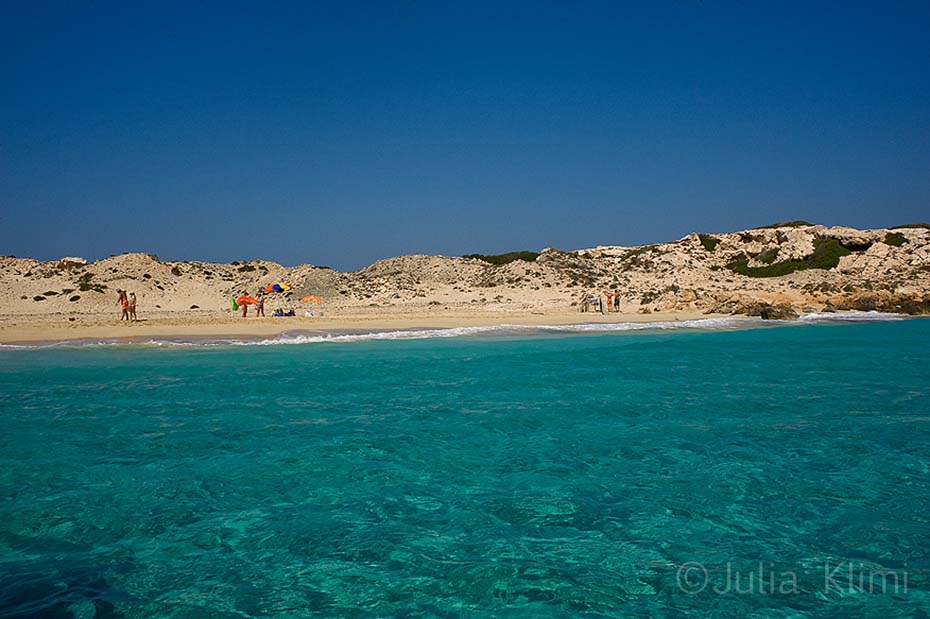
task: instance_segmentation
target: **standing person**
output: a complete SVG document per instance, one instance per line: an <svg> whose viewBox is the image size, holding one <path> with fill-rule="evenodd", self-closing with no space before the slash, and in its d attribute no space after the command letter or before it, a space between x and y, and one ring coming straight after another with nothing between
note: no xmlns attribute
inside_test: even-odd
<svg viewBox="0 0 930 619"><path fill-rule="evenodd" d="M605 292L607 299L607 311L612 313L613 309L613 293L609 291L608 291L606 292Z"/></svg>
<svg viewBox="0 0 930 619"><path fill-rule="evenodd" d="M136 306L137 302L136 295L134 291L130 291L128 299L128 310L129 318L132 322L137 320L136 311Z"/></svg>
<svg viewBox="0 0 930 619"><path fill-rule="evenodd" d="M242 310L242 316L243 318L247 317L248 306L248 302L245 302L240 304L240 306ZM241 296L248 296L247 292L243 292Z"/></svg>
<svg viewBox="0 0 930 619"><path fill-rule="evenodd" d="M620 293L621 292L617 291L614 294L614 302L613 300L615 314L620 312Z"/></svg>
<svg viewBox="0 0 930 619"><path fill-rule="evenodd" d="M118 304L121 309L121 316L120 320L129 320L129 302L126 290L121 289L117 289L118 297Z"/></svg>
<svg viewBox="0 0 930 619"><path fill-rule="evenodd" d="M260 316L265 317L264 310L264 296L262 292L258 292L257 299L258 303L256 307L256 316Z"/></svg>

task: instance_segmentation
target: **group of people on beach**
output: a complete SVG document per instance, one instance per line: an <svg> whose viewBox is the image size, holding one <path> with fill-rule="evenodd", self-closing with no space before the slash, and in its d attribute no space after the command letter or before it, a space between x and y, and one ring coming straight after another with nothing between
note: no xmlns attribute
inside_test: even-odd
<svg viewBox="0 0 930 619"><path fill-rule="evenodd" d="M135 321L137 320L136 311L137 299L134 291L127 291L122 289L118 289L118 304L121 309L121 316L120 320Z"/></svg>
<svg viewBox="0 0 930 619"><path fill-rule="evenodd" d="M621 296L619 291L613 292L605 291L601 294L596 292L592 293L585 293L580 304L580 312L584 313L589 312L599 312L605 315L605 307L607 312L620 312L620 304Z"/></svg>
<svg viewBox="0 0 930 619"><path fill-rule="evenodd" d="M264 304L265 302L265 296L264 292L260 291L255 297L251 297L247 292L243 292L239 299L240 303L238 304L242 311L242 317L247 317L249 305L254 305L255 309L255 316L265 316ZM286 311L279 307L274 310L273 316L276 317L296 316L296 312L292 309ZM241 302L244 297L254 302Z"/></svg>

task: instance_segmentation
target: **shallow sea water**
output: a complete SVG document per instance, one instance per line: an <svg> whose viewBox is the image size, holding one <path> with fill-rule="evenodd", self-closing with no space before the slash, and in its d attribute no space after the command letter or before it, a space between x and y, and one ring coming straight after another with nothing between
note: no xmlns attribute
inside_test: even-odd
<svg viewBox="0 0 930 619"><path fill-rule="evenodd" d="M594 334L553 332L394 341L358 341L287 346L103 346L0 351L0 617L533 617L927 617L930 609L930 320L821 324L735 330L685 330Z"/></svg>

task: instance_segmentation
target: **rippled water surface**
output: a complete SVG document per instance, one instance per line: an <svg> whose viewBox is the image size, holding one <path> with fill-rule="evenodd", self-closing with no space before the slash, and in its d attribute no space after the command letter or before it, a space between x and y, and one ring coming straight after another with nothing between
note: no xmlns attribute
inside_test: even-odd
<svg viewBox="0 0 930 619"><path fill-rule="evenodd" d="M0 617L741 617L926 617L930 607L930 321L911 321L721 330L597 334L559 333L271 346L159 347L130 346L0 351Z"/></svg>

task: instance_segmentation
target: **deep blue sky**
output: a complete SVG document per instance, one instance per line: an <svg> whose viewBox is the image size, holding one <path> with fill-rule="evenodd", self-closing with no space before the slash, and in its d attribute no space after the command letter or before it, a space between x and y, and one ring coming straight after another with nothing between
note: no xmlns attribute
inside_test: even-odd
<svg viewBox="0 0 930 619"><path fill-rule="evenodd" d="M0 19L0 253L49 259L75 254L91 259L125 251L154 252L167 259L235 260L263 257L291 264L306 262L354 269L381 257L417 252L450 254L651 242L675 239L691 231L728 231L792 218L871 228L930 219L930 2L708 3L682 0L665 3L442 3L214 4L152 2L140 8L98 3L2 2Z"/></svg>

